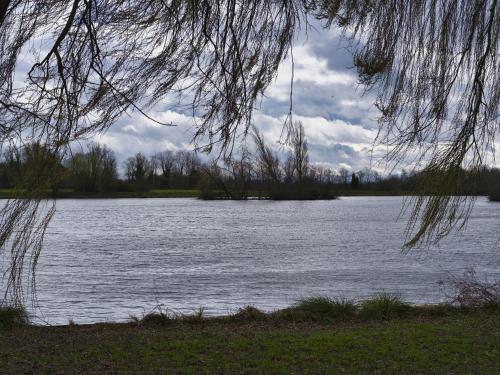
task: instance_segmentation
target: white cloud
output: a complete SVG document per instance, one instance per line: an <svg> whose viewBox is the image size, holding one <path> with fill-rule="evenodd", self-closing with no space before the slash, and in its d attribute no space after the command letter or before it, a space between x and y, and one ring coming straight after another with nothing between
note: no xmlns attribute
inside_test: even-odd
<svg viewBox="0 0 500 375"><path fill-rule="evenodd" d="M357 170L370 165L380 170L384 170L384 164L379 162L387 151L381 147L373 147L378 128L377 120L378 112L374 106L375 98L373 94L363 92L363 88L358 85L355 72L352 68L352 57L336 30L320 31L310 30L309 34L298 42L294 49L294 78L293 105L294 119L303 121L310 147L310 162L328 164L338 169L344 168ZM161 126L137 113L122 118L98 140L114 149L121 160L137 152L149 154L166 149L176 150L183 149L194 149L190 143L194 134L196 121L188 114L183 113L182 109L163 104L158 105L150 116L161 122L178 125L174 127ZM260 106L254 115L254 122L271 144L277 149L282 132L284 120L289 110L291 67L290 59L281 66L276 80L266 92ZM500 159L500 143L496 143L496 165Z"/></svg>
<svg viewBox="0 0 500 375"><path fill-rule="evenodd" d="M362 96L356 82L356 78L353 72L347 68L337 67L331 68L329 58L314 53L318 43L318 36L312 30L306 43L298 45L294 50L295 69L294 74L294 119L303 121L310 146L311 162L328 164L335 167L346 166L357 168L369 162L369 151L376 133L374 129L374 112L371 98ZM105 134L99 137L98 141L105 143L115 150L119 158L123 159L137 152L143 152L148 154L168 148L174 150L189 148L194 132L195 121L188 115L176 111L175 108L163 111L158 107L150 116L161 122L176 124L176 127L164 127L153 122L136 113L122 118ZM283 64L276 80L267 92L260 109L254 113L254 121L257 127L261 129L266 139L278 149L278 142L282 134L283 125L286 114L289 109L291 66L289 61ZM346 52L342 50L342 59L347 60L345 56Z"/></svg>

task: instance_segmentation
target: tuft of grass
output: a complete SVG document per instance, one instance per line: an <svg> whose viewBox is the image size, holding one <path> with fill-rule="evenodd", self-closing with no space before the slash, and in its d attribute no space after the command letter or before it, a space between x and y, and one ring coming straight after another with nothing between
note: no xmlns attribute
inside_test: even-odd
<svg viewBox="0 0 500 375"><path fill-rule="evenodd" d="M132 322L136 322L140 325L164 326L172 322L173 319L167 314L161 311L154 311L144 315L138 322L136 317L131 317Z"/></svg>
<svg viewBox="0 0 500 375"><path fill-rule="evenodd" d="M160 326L164 326L172 322L175 318L169 314L167 309L163 309L161 304L156 306L156 307L147 313L143 314L142 319L134 315L129 315L129 322L136 325L145 325Z"/></svg>
<svg viewBox="0 0 500 375"><path fill-rule="evenodd" d="M269 315L253 306L247 305L237 311L238 312L231 317L235 318L237 320L243 320L247 321L260 320L266 319Z"/></svg>
<svg viewBox="0 0 500 375"><path fill-rule="evenodd" d="M26 326L29 324L29 320L28 315L26 311L23 307L13 306L0 306L0 332L9 330L14 328Z"/></svg>
<svg viewBox="0 0 500 375"><path fill-rule="evenodd" d="M312 318L323 318L344 319L349 318L354 316L357 310L356 304L350 300L342 298L336 299L320 296L304 298L291 307L291 310Z"/></svg>
<svg viewBox="0 0 500 375"><path fill-rule="evenodd" d="M190 315L182 315L180 318L181 321L192 323L199 323L204 321L205 319L205 308L201 305L198 310L194 311L194 313Z"/></svg>
<svg viewBox="0 0 500 375"><path fill-rule="evenodd" d="M361 302L359 312L359 316L366 319L373 319L386 320L401 317L408 316L414 309L411 305L402 300L399 296L386 293L382 293L377 295L370 299Z"/></svg>

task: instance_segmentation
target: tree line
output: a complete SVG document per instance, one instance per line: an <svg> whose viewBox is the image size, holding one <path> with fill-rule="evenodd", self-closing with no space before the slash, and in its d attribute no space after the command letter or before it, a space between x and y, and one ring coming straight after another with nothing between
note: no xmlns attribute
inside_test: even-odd
<svg viewBox="0 0 500 375"><path fill-rule="evenodd" d="M139 153L129 157L123 162L123 177L119 172L119 164L114 152L108 146L97 143L90 143L85 151L76 152L64 157L60 155L53 155L51 163L57 166L58 176L49 188L55 192L61 189L71 189L77 192L94 193L100 193L104 194L123 191L147 191L151 189L184 189L197 188L202 165L200 157L194 152L181 150L177 151L166 150L149 156ZM0 188L5 189L21 188L26 189L31 188L25 183L24 173L36 159L43 159L46 164L48 159L44 154L50 153L49 149L38 143L32 143L19 148L11 146L3 150L0 160Z"/></svg>
<svg viewBox="0 0 500 375"><path fill-rule="evenodd" d="M354 172L345 168L335 169L327 165L313 164L309 161L308 145L303 126L300 122L292 123L287 151L284 158L267 144L262 134L254 128L253 134L254 150L253 154L244 146L238 154L224 160L222 164L218 161L205 166L200 187L202 198L220 198L245 199L250 195L275 199L330 199L340 195L372 193L377 194L399 194L418 195L423 186L428 186L434 179L438 184L441 180L436 172L430 173L426 170L418 171L408 171L404 169L398 174L383 175L371 168L366 167ZM465 169L458 167L455 172L456 176L457 194L468 196L484 195L489 196L491 200L500 200L500 169L484 166L480 168Z"/></svg>
<svg viewBox="0 0 500 375"><path fill-rule="evenodd" d="M106 195L118 192L148 191L154 189L199 189L201 199L246 199L250 197L277 199L329 199L351 192L382 192L398 194L410 194L418 192L422 184L428 183L429 176L422 172L409 172L403 169L400 173L383 176L375 170L367 167L357 171L351 171L345 168L335 169L327 165L310 163L308 143L302 124L298 122L292 125L288 146L280 152L270 146L258 130L253 129L252 144L243 146L230 157L210 160L201 158L197 152L184 150L166 150L149 155L138 153L127 158L122 165L122 177L118 171L119 164L114 152L108 146L95 143L88 144L86 151L75 152L64 157L52 153L49 149L38 143L32 143L20 148L11 146L2 151L0 159L0 188L5 189L21 188L31 190L30 181L37 181L32 177L25 179L25 172L39 170L43 167L51 168L58 174L50 188L55 194L62 189L70 189L76 192ZM460 185L460 193L466 195L488 195L494 200L500 200L500 169L484 167L479 170L467 170L461 169L457 172Z"/></svg>

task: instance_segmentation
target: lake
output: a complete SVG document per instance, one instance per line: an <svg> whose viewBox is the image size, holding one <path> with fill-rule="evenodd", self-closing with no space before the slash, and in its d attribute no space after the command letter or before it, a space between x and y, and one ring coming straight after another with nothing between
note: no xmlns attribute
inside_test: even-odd
<svg viewBox="0 0 500 375"><path fill-rule="evenodd" d="M406 219L399 217L403 202L402 197L345 197L335 201L202 201L194 199L104 199L60 200L57 204L57 213L49 227L38 270L38 317L52 324L66 324L70 318L77 323L126 320L132 313L139 316L158 305L182 313L191 313L202 305L207 315L228 314L249 303L267 311L291 305L299 298L316 295L362 299L379 292L397 293L412 303L435 303L448 299L447 282L453 277L460 277L468 267L474 267L481 279L500 279L500 254L498 247L500 220L500 204L478 199L465 231L446 238L438 247L422 250L412 250L408 255L402 252Z"/></svg>

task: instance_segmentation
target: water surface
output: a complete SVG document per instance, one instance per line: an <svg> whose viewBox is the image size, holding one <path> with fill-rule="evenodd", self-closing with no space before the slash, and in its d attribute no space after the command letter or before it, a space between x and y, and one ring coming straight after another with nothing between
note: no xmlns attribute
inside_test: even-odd
<svg viewBox="0 0 500 375"><path fill-rule="evenodd" d="M335 201L291 201L283 202L261 201L202 201L194 199L110 199L60 200L57 205L58 211L49 228L39 265L38 280L39 315L51 323L67 323L70 318L77 323L124 320L131 314L139 315L158 304L186 314L203 306L207 315L226 314L248 303L268 311L289 305L299 298L314 295L342 296L358 299L365 298L378 292L396 292L409 301L417 303L435 303L447 298L441 282L461 275L467 267L474 267L482 278L500 279L500 253L497 246L500 223L500 205L481 198L477 202L465 232L448 237L438 248L402 253L401 248L406 220L398 218L403 202L401 197L346 197Z"/></svg>

